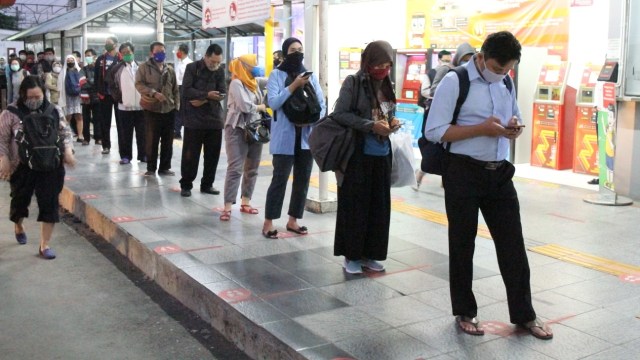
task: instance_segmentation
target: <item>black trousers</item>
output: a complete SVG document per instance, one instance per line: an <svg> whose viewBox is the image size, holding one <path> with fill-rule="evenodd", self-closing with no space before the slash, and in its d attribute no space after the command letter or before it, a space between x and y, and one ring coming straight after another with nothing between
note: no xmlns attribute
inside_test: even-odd
<svg viewBox="0 0 640 360"><path fill-rule="evenodd" d="M120 127L118 132L119 152L121 160L125 158L132 160L133 158L132 152L133 140L133 134L135 129L137 152L137 160L144 161L146 152L145 147L145 124L144 115L142 110L136 111L127 111L119 110Z"/></svg>
<svg viewBox="0 0 640 360"><path fill-rule="evenodd" d="M280 218L289 177L293 167L293 180L291 196L289 206L288 215L300 220L303 216L307 195L310 177L313 165L313 159L310 150L305 150L301 149L297 140L294 155L273 155L273 176L267 193L265 209L265 218L271 220Z"/></svg>
<svg viewBox="0 0 640 360"><path fill-rule="evenodd" d="M490 231L495 245L499 267L506 289L511 323L515 324L528 322L536 318L531 299L530 280L530 271L523 238L518 197L512 181L515 169L511 163L506 162L495 170L490 170L457 156L449 155L444 162L446 167L443 177L446 211L449 224L450 289L453 314L473 317L477 316L477 304L472 290L473 260L477 230L479 210L480 210Z"/></svg>
<svg viewBox="0 0 640 360"><path fill-rule="evenodd" d="M10 205L10 220L16 224L20 219L29 217L29 207L34 191L37 199L39 212L37 222L55 223L59 222L59 195L63 187L65 174L65 169L63 165L54 171L42 172L37 172L32 170L24 164L20 164L14 173L10 177L11 200Z"/></svg>
<svg viewBox="0 0 640 360"><path fill-rule="evenodd" d="M99 102L98 107L97 116L97 121L100 127L100 133L102 137L102 149L111 149L111 140L110 136L111 122L113 114L114 108L116 112L115 112L117 131L119 131L119 116L117 110L117 105L113 100L113 98L109 95L105 95L105 97Z"/></svg>
<svg viewBox="0 0 640 360"><path fill-rule="evenodd" d="M193 182L197 175L201 150L203 151L203 173L200 188L208 188L212 186L214 181L221 150L222 138L222 129L195 129L184 127L182 158L181 161L181 188L189 190L193 189Z"/></svg>
<svg viewBox="0 0 640 360"><path fill-rule="evenodd" d="M144 110L145 128L145 140L147 160L147 171L154 171L158 170L162 171L171 169L171 163L173 147L173 134L175 111L173 110L167 113L157 113ZM160 144L160 163L158 169L158 147Z"/></svg>
<svg viewBox="0 0 640 360"><path fill-rule="evenodd" d="M334 248L334 256L344 256L350 260L359 260L363 258L378 260L386 260L389 238L390 216L391 209L390 190L391 156L375 156L361 155L358 166L347 168L342 184L338 189L338 206L335 233Z"/></svg>
<svg viewBox="0 0 640 360"><path fill-rule="evenodd" d="M98 122L99 118L98 111L99 104L96 103L92 104L82 104L83 126L83 139L86 141L90 141L91 137L91 128L90 124L93 124L93 138L96 140L102 140L101 126Z"/></svg>

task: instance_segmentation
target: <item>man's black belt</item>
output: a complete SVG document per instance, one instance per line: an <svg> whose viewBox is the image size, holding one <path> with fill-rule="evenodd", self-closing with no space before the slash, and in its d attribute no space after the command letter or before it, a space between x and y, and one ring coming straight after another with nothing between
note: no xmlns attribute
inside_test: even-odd
<svg viewBox="0 0 640 360"><path fill-rule="evenodd" d="M451 153L449 154L466 162L476 165L483 168L487 170L496 170L502 166L507 162L506 160L496 161L483 161L475 159L469 156L460 154Z"/></svg>

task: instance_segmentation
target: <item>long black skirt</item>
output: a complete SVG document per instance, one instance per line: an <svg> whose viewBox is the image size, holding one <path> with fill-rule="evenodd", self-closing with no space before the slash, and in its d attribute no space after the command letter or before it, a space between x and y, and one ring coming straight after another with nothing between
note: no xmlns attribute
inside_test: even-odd
<svg viewBox="0 0 640 360"><path fill-rule="evenodd" d="M358 159L352 159L344 176L343 184L338 188L338 208L335 234L334 255L343 256L350 260L359 260L363 258L375 260L385 260L387 256L389 233L391 204L390 199L390 186L391 156L371 156L358 154Z"/></svg>

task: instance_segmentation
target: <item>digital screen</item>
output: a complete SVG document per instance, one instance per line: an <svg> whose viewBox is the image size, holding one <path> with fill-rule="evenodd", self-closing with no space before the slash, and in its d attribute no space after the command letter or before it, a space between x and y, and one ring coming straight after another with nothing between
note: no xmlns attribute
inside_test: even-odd
<svg viewBox="0 0 640 360"><path fill-rule="evenodd" d="M541 88L543 89L539 89L539 94L541 95L548 96L549 93L547 88Z"/></svg>
<svg viewBox="0 0 640 360"><path fill-rule="evenodd" d="M408 98L414 98L414 92L410 90L407 90L405 93L405 97Z"/></svg>

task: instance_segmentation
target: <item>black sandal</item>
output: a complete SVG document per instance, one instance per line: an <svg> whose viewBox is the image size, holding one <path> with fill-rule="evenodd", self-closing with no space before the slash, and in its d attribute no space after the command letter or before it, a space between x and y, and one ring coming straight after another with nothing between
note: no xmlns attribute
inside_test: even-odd
<svg viewBox="0 0 640 360"><path fill-rule="evenodd" d="M277 239L278 237L278 231L277 229L273 229L275 230L262 231L262 234L265 238L270 239Z"/></svg>

